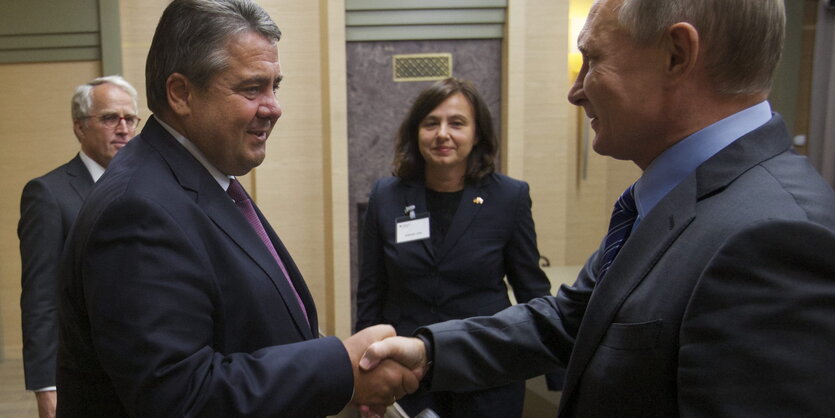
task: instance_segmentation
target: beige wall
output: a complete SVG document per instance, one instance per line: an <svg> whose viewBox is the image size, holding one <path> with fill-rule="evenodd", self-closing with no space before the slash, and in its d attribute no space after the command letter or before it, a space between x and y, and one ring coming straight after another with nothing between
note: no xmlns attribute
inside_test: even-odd
<svg viewBox="0 0 835 418"><path fill-rule="evenodd" d="M509 175L529 181L540 252L557 266L582 264L599 243L605 233L614 200L640 173L634 164L605 158L588 151L588 166L584 180L580 174L582 156L577 137L581 111L567 102L567 91L574 78L569 72L568 59L569 31L569 0L514 0L509 3L506 45L504 134L503 164Z"/></svg>

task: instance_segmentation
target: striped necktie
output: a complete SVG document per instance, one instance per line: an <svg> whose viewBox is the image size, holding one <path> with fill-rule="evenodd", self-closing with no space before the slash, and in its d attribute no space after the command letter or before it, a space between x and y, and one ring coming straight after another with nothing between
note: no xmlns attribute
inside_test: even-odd
<svg viewBox="0 0 835 418"><path fill-rule="evenodd" d="M637 218L638 214L634 196L634 184L627 188L615 204L611 218L608 232L605 241L604 250L598 276L598 282L602 279L610 267L621 248L630 235L633 226Z"/></svg>

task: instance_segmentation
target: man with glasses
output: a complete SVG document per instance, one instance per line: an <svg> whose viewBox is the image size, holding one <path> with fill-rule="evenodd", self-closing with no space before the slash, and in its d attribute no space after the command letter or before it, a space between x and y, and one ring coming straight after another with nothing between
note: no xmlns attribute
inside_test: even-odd
<svg viewBox="0 0 835 418"><path fill-rule="evenodd" d="M55 376L58 339L56 295L60 257L66 237L87 194L116 154L133 136L140 120L137 114L137 91L121 76L109 76L95 79L78 87L72 98L72 111L73 129L82 149L71 161L42 176L29 181L24 188L21 200L21 216L18 228L22 266L22 291L21 300L24 364L26 389L35 391L40 417L54 417L57 398Z"/></svg>

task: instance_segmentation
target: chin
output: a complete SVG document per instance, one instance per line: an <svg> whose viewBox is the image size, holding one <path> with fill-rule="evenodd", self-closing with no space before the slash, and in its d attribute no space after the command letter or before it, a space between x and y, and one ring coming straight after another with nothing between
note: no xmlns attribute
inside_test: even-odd
<svg viewBox="0 0 835 418"><path fill-rule="evenodd" d="M262 155L263 156L253 158L247 161L246 162L245 166L246 168L247 173L248 172L257 167L261 165L265 159L266 158Z"/></svg>
<svg viewBox="0 0 835 418"><path fill-rule="evenodd" d="M609 155L606 151L605 147L601 141L600 140L599 135L596 135L593 140L592 143L592 148L594 152L598 154L603 156L607 156Z"/></svg>
<svg viewBox="0 0 835 418"><path fill-rule="evenodd" d="M242 160L231 162L230 166L226 170L220 169L224 174L234 176L243 176L249 173L253 169L260 165L263 159L254 160L250 159Z"/></svg>

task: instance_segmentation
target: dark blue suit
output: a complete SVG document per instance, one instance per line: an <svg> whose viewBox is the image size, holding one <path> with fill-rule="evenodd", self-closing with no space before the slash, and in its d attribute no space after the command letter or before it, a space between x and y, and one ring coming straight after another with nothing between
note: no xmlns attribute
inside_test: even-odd
<svg viewBox="0 0 835 418"><path fill-rule="evenodd" d="M291 289L273 258L229 197L207 170L152 118L139 136L117 155L83 207L66 246L61 292L61 343L58 374L59 416L288 416L299 417L335 414L351 400L353 376L347 353L338 338L316 339L318 324L314 302L293 260L265 219L258 213L308 311L309 326Z"/></svg>
<svg viewBox="0 0 835 418"><path fill-rule="evenodd" d="M592 255L572 286L562 286L555 297L540 298L508 309L494 316L432 325L423 330L434 345L433 389L475 389L533 376L568 361L565 388L561 398L560 417L750 417L831 416L835 406L835 380L832 375L835 349L835 194L803 157L792 152L790 137L781 118L776 114L771 121L747 134L707 160L662 199L633 232L601 282L596 281L601 249Z"/></svg>
<svg viewBox="0 0 835 418"><path fill-rule="evenodd" d="M447 320L493 314L511 305L504 280L505 274L517 300L521 302L550 294L550 284L540 266L528 184L500 174L490 174L475 186L466 186L447 234L439 250L434 249L430 239L398 244L395 237L395 218L403 216L405 206L415 205L417 214L427 212L425 185L419 181L404 181L394 177L382 179L376 183L370 196L362 241L362 263L357 295L357 330L379 323L393 324L399 335L410 335L417 327ZM513 416L513 402L520 404L525 388L517 384L511 400L490 391L483 392L470 411L475 416Z"/></svg>
<svg viewBox="0 0 835 418"><path fill-rule="evenodd" d="M59 276L59 264L65 241L85 197L93 185L93 179L80 157L76 155L72 160L44 175L28 182L24 188L21 199L21 215L18 227L22 270L21 312L22 316L23 353L26 388L31 391L55 385L55 373L58 344L57 292Z"/></svg>

